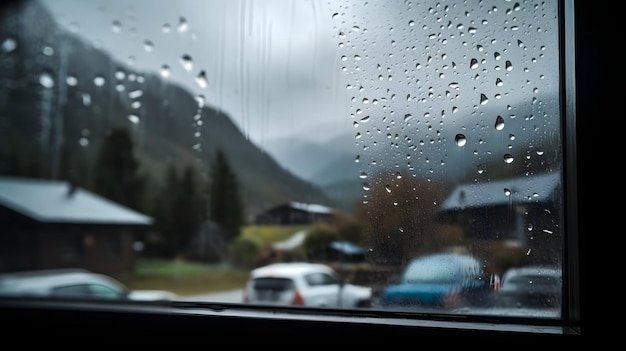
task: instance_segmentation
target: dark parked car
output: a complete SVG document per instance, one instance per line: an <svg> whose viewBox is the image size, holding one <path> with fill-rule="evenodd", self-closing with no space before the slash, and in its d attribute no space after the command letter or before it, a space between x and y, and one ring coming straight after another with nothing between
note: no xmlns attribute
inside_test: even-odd
<svg viewBox="0 0 626 351"><path fill-rule="evenodd" d="M497 295L496 306L501 307L549 308L558 308L561 304L562 274L561 269L554 267L531 266L527 267L518 267L507 270L503 276L500 289Z"/></svg>
<svg viewBox="0 0 626 351"><path fill-rule="evenodd" d="M486 276L480 261L471 255L452 253L437 253L414 258L407 264L398 281L384 288L381 304L385 307L408 307L415 306L447 308L455 308L486 303L489 296L490 289L489 280Z"/></svg>

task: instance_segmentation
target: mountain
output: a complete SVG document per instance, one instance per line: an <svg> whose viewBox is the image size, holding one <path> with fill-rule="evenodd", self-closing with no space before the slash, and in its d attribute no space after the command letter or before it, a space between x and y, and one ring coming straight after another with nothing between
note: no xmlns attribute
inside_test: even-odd
<svg viewBox="0 0 626 351"><path fill-rule="evenodd" d="M204 175L208 174L212 158L218 148L224 152L242 187L243 198L249 216L286 200L335 205L317 186L301 179L280 165L266 152L246 138L236 126L228 114L204 103L201 96L195 96L185 89L164 79L158 74L146 73L112 59L109 54L60 27L44 6L37 2L17 2L3 8L0 18L0 66L0 117L2 124L0 131L0 173L47 178L76 178L88 185L94 157L103 138L115 126L123 126L131 130L143 172L157 184L162 183L164 172L170 161L180 167L189 164L198 165ZM12 10L20 10L21 16L11 16Z"/></svg>

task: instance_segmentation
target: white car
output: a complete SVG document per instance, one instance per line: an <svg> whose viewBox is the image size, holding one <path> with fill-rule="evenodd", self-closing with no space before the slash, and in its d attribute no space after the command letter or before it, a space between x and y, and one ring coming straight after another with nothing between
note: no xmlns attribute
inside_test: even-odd
<svg viewBox="0 0 626 351"><path fill-rule="evenodd" d="M157 290L130 290L120 282L109 276L82 269L53 269L49 270L41 270L4 273L0 274L0 297L26 297L86 299L131 300L152 301L171 301L177 299L177 294L169 291Z"/></svg>
<svg viewBox="0 0 626 351"><path fill-rule="evenodd" d="M293 262L291 263L277 263L252 270L244 292L244 303L266 305L341 308L363 308L371 306L372 298L372 289L369 287L353 285L345 282L334 269L326 265L314 263Z"/></svg>

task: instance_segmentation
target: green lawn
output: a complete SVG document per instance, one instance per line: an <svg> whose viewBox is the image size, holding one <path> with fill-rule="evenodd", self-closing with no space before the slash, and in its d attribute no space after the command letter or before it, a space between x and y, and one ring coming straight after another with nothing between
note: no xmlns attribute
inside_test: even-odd
<svg viewBox="0 0 626 351"><path fill-rule="evenodd" d="M245 284L249 274L248 270L237 269L221 264L204 264L184 262L173 260L149 259L142 259L137 261L134 274L115 277L131 289L149 289L168 290L183 296L242 288Z"/></svg>
<svg viewBox="0 0 626 351"><path fill-rule="evenodd" d="M163 259L139 259L136 263L135 272L131 275L117 276L115 277L131 289L149 289L168 290L184 296L243 288L248 277L249 271L244 269L237 269L225 264L205 264ZM307 228L309 226L284 226L265 225L261 226L250 226L243 228L242 235L246 237L254 238L262 245L284 240L299 231Z"/></svg>

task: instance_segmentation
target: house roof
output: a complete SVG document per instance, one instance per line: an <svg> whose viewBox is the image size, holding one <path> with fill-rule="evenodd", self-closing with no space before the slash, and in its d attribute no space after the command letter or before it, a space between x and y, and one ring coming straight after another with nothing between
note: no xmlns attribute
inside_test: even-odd
<svg viewBox="0 0 626 351"><path fill-rule="evenodd" d="M446 200L442 204L440 211L445 212L473 208L496 206L511 203L534 203L550 201L561 182L560 176L560 172L553 172L553 173L515 178L502 179L479 183L465 184L457 186Z"/></svg>
<svg viewBox="0 0 626 351"><path fill-rule="evenodd" d="M71 187L69 182L63 181L10 177L0 176L0 205L40 222L51 223L115 224L120 225L148 225L153 223L152 218L104 198L86 190L77 187L70 191Z"/></svg>
<svg viewBox="0 0 626 351"><path fill-rule="evenodd" d="M315 204L310 204L298 202L291 202L287 205L292 208L297 209L311 213L325 214L329 214L334 212L335 211L331 208L323 205Z"/></svg>

